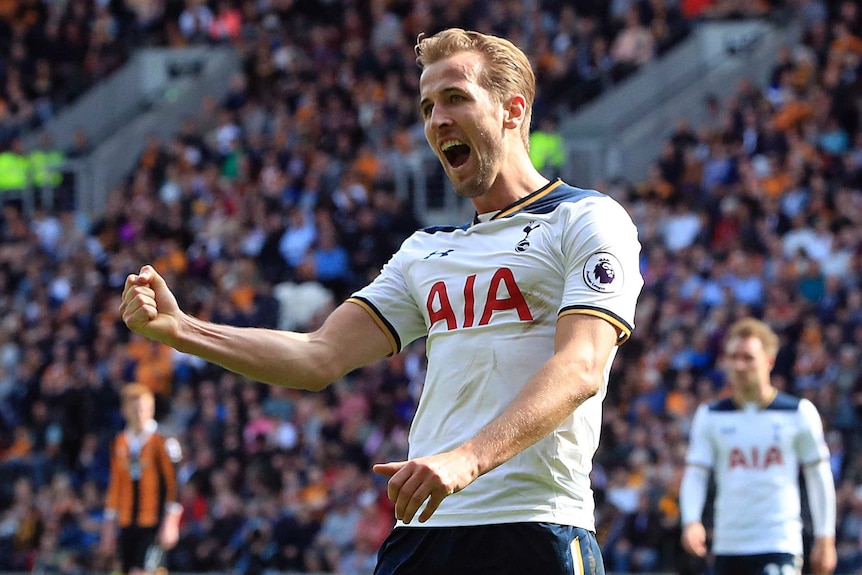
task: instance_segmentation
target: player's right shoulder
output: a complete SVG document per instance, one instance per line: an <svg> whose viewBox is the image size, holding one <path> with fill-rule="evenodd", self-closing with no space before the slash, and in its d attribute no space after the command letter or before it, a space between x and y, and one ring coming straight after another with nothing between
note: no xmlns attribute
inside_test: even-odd
<svg viewBox="0 0 862 575"><path fill-rule="evenodd" d="M739 406L730 398L723 398L708 403L706 406L706 410L712 413L733 412L739 410Z"/></svg>
<svg viewBox="0 0 862 575"><path fill-rule="evenodd" d="M399 248L393 255L399 256L405 253L411 253L412 250L424 250L431 246L433 247L447 243L452 236L458 233L469 229L470 224L468 223L460 226L440 225L427 226L414 231L411 235L404 239Z"/></svg>
<svg viewBox="0 0 862 575"><path fill-rule="evenodd" d="M776 411L798 411L802 405L805 399L790 395L784 392L778 392L775 397L766 408L767 410Z"/></svg>
<svg viewBox="0 0 862 575"><path fill-rule="evenodd" d="M424 234L450 234L459 231L463 231L469 228L470 224L469 223L458 226L448 225L435 225L423 227L413 234L411 237Z"/></svg>

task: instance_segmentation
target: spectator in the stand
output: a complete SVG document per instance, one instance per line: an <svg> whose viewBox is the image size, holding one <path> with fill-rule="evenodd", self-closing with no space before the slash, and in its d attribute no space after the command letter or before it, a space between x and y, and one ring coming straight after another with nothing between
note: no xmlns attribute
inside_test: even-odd
<svg viewBox="0 0 862 575"><path fill-rule="evenodd" d="M80 127L75 129L72 136L73 140L71 147L66 151L66 156L71 159L81 158L89 154L92 150L92 145L88 136L87 131L82 127Z"/></svg>
<svg viewBox="0 0 862 575"><path fill-rule="evenodd" d="M558 129L557 119L552 115L548 115L540 119L538 127L530 133L530 158L537 170L550 180L561 176L563 168L566 162L566 149L564 140Z"/></svg>
<svg viewBox="0 0 862 575"><path fill-rule="evenodd" d="M33 193L37 198L34 204L51 211L55 208L57 199L55 195L59 186L63 179L63 171L65 160L63 152L55 146L49 133L43 132L40 136L38 146L29 152L29 167L31 174L30 178L34 189Z"/></svg>
<svg viewBox="0 0 862 575"><path fill-rule="evenodd" d="M22 140L16 137L0 151L0 203L15 202L22 207L25 203L25 196L29 194L30 180L30 170L29 161L24 149Z"/></svg>
<svg viewBox="0 0 862 575"><path fill-rule="evenodd" d="M214 20L213 12L204 0L185 0L185 6L179 17L179 29L185 39L190 42L196 42L205 41L208 37L212 28Z"/></svg>
<svg viewBox="0 0 862 575"><path fill-rule="evenodd" d="M630 75L634 70L653 59L655 51L655 39L650 30L643 25L638 7L633 4L625 11L623 27L615 37L611 46L610 53L614 60L614 74L616 79L620 79Z"/></svg>

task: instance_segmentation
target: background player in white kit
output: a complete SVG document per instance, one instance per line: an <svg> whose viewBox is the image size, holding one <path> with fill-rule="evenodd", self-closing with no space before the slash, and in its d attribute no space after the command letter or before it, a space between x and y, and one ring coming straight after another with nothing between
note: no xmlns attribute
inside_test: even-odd
<svg viewBox="0 0 862 575"><path fill-rule="evenodd" d="M835 529L836 513L835 490L820 417L813 403L778 391L769 380L779 346L778 337L765 322L749 318L735 322L726 334L723 360L733 397L699 406L693 421L680 497L683 548L698 556L706 556L706 534L701 515L705 504L710 469L714 474L716 484L715 519L712 547L716 575L793 575L801 572L803 549L799 470L802 466L815 537L809 558L811 570L816 575L828 575L836 566Z"/></svg>
<svg viewBox="0 0 862 575"><path fill-rule="evenodd" d="M538 575L603 574L604 568L596 538L589 475L600 432L601 406L616 348L631 334L636 300L643 284L639 269L637 232L627 212L610 197L546 179L531 165L527 147L536 78L524 53L504 39L453 28L420 40L415 49L421 68L419 105L427 138L458 194L471 199L477 211L473 222L457 227L428 228L409 237L374 281L337 308L317 331L307 334L215 325L184 314L162 278L149 265L127 278L120 311L130 329L259 381L315 391L362 365L399 352L408 342L427 335L428 373L410 435L408 460L375 465L374 470L386 477L398 524L380 551L376 573Z"/></svg>

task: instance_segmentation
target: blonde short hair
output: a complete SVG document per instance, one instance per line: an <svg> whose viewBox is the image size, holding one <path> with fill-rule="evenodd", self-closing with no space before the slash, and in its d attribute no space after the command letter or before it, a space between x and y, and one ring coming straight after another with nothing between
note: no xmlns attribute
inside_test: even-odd
<svg viewBox="0 0 862 575"><path fill-rule="evenodd" d="M127 402L137 400L141 398L149 398L150 400L154 400L154 395L151 389L145 385L140 383L132 383L123 387L121 393L121 398L124 403Z"/></svg>
<svg viewBox="0 0 862 575"><path fill-rule="evenodd" d="M744 338L753 337L760 340L764 350L769 357L775 358L778 352L780 344L778 336L767 323L754 318L744 318L733 323L730 327L725 337L726 342L736 338Z"/></svg>
<svg viewBox="0 0 862 575"><path fill-rule="evenodd" d="M483 56L485 65L479 80L482 87L487 90L501 103L506 99L517 94L523 95L526 101L525 120L521 127L521 135L526 147L529 146L529 137L532 109L536 93L536 79L530 62L524 52L507 39L458 28L448 28L432 36L419 35L414 49L417 63L423 69L431 64L463 52L475 52Z"/></svg>

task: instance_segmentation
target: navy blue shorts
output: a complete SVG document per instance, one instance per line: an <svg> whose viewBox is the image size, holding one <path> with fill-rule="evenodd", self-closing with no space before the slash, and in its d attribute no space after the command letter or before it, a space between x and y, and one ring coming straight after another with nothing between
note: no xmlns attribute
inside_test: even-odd
<svg viewBox="0 0 862 575"><path fill-rule="evenodd" d="M715 555L714 575L801 575L802 565L802 557L787 553L764 553L766 554L743 555Z"/></svg>
<svg viewBox="0 0 862 575"><path fill-rule="evenodd" d="M594 533L581 528L547 523L512 523L476 526L450 527L402 527L394 529L379 551L374 575L604 575L604 567L599 547Z"/></svg>

